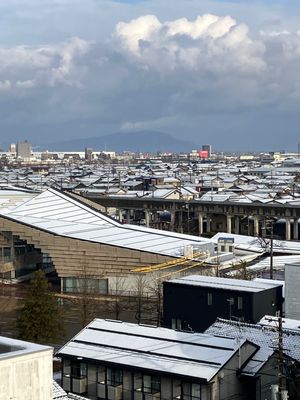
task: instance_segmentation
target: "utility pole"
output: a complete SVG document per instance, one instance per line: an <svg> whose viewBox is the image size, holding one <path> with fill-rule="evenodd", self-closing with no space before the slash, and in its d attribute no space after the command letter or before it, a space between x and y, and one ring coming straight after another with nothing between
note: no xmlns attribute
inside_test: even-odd
<svg viewBox="0 0 300 400"><path fill-rule="evenodd" d="M273 280L273 223L271 223L271 227L270 244L270 279Z"/></svg>
<svg viewBox="0 0 300 400"><path fill-rule="evenodd" d="M286 389L285 377L284 372L284 358L283 335L283 324L282 317L279 310L276 313L276 317L272 318L268 318L268 321L273 322L276 324L276 329L278 333L278 337L276 349L277 350L278 358L277 356L278 362L277 361L278 368L278 395L279 395L278 399L280 400L284 400L288 399L288 393Z"/></svg>
<svg viewBox="0 0 300 400"><path fill-rule="evenodd" d="M284 365L283 346L283 342L282 321L282 317L278 311L278 372L278 381L280 398L282 398L281 395L282 393L285 389L285 385L283 371Z"/></svg>

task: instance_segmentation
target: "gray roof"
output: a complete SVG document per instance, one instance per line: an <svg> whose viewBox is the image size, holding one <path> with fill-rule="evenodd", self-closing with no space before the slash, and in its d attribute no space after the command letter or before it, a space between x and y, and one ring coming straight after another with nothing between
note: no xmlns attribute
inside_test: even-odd
<svg viewBox="0 0 300 400"><path fill-rule="evenodd" d="M58 352L57 356L70 356L86 358L109 364L115 364L125 367L127 366L154 371L160 373L171 374L210 381L229 360L242 344L237 344L236 340L229 338L220 338L205 334L189 332L181 332L169 329L139 325L115 321L96 319L85 328Z"/></svg>
<svg viewBox="0 0 300 400"><path fill-rule="evenodd" d="M216 322L207 329L205 333L213 335L222 335L222 337L229 337L241 340L247 340L258 345L260 349L252 358L252 359L245 367L244 372L249 374L257 372L263 362L267 360L275 350L278 338L278 332L275 326L265 326L258 324L251 324L226 320L218 318ZM300 332L296 330L283 328L283 341L284 353L294 359L300 362Z"/></svg>
<svg viewBox="0 0 300 400"><path fill-rule="evenodd" d="M185 277L173 279L167 282L181 285L185 285L203 287L207 287L216 289L229 290L248 292L254 292L254 293L283 285L281 283L266 281L267 282L259 281L253 281L236 279L213 277L209 276L197 275L191 275Z"/></svg>

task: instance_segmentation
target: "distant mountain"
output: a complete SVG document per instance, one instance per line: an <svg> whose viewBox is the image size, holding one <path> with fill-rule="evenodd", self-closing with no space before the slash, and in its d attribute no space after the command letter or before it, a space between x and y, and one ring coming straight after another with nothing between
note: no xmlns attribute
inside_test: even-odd
<svg viewBox="0 0 300 400"><path fill-rule="evenodd" d="M195 144L191 142L175 138L168 134L162 132L152 131L136 131L134 132L123 132L102 136L76 139L47 144L47 149L50 151L83 151L85 147L89 147L96 151L104 151L102 150L122 152L123 151L146 152L185 152L190 151L195 148Z"/></svg>

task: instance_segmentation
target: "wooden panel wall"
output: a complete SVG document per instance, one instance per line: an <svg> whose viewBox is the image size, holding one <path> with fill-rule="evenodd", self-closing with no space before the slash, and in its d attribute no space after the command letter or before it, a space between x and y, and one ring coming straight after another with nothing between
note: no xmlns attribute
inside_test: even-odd
<svg viewBox="0 0 300 400"><path fill-rule="evenodd" d="M77 276L90 275L88 276L100 277L120 275L125 275L129 273L131 269L141 266L153 265L171 260L171 257L165 256L134 250L112 246L59 236L13 221L0 217L0 231L9 231L31 244L40 249L43 253L47 253L52 259L59 277Z"/></svg>

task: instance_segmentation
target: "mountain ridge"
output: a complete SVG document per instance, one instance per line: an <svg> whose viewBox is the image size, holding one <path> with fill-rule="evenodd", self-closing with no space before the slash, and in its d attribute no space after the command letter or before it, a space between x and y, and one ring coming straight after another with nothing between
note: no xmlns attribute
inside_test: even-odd
<svg viewBox="0 0 300 400"><path fill-rule="evenodd" d="M163 132L143 130L145 131L121 132L100 136L96 136L84 138L79 138L50 143L42 146L51 151L82 151L87 147L91 148L95 151L115 151L120 152L124 151L143 152L185 152L190 151L196 147L194 143L184 140L175 138L171 135Z"/></svg>

